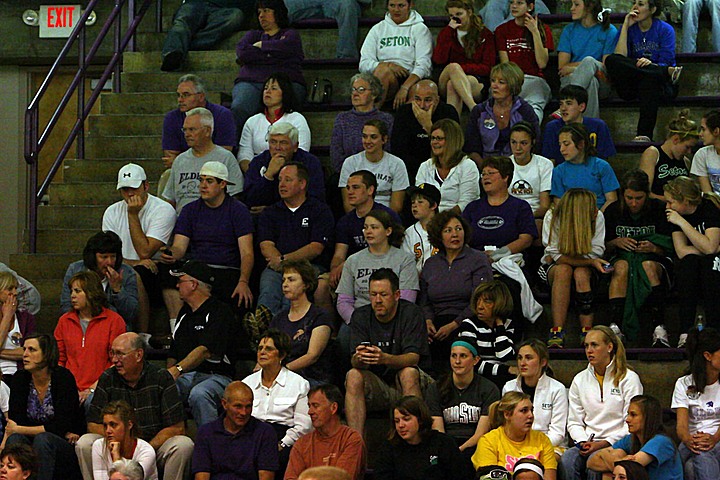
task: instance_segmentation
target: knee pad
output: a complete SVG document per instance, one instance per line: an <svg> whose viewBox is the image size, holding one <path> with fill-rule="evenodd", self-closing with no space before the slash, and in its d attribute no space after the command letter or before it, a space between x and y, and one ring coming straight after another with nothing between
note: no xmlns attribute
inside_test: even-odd
<svg viewBox="0 0 720 480"><path fill-rule="evenodd" d="M577 310L580 315L589 315L593 313L593 291L580 293L578 292L575 293L575 303Z"/></svg>

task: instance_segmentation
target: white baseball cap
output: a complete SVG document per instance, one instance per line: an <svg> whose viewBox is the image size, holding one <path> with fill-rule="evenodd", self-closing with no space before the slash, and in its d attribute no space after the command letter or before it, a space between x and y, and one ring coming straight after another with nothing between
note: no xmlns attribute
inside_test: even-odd
<svg viewBox="0 0 720 480"><path fill-rule="evenodd" d="M220 162L216 161L209 161L204 164L201 169L199 175L204 176L209 176L217 178L226 181L228 185L234 185L236 184L228 180L229 176L228 170L226 165Z"/></svg>
<svg viewBox="0 0 720 480"><path fill-rule="evenodd" d="M129 187L132 188L138 188L146 178L146 174L143 168L137 164L129 163L121 168L118 173L117 189Z"/></svg>

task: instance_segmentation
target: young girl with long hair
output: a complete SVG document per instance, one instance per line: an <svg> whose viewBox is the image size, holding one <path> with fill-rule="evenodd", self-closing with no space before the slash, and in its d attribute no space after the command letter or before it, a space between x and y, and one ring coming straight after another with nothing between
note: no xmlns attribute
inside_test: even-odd
<svg viewBox="0 0 720 480"><path fill-rule="evenodd" d="M449 435L432 429L432 418L423 400L414 396L405 396L397 401L391 413L393 427L388 436L388 440L382 444L375 460L373 477L379 480L452 480L473 477L471 462L463 456L453 440Z"/></svg>
<svg viewBox="0 0 720 480"><path fill-rule="evenodd" d="M520 94L533 108L540 122L542 122L544 109L550 99L551 91L542 71L547 65L549 58L549 53L554 47L552 34L550 28L539 20L535 12L535 0L510 0L510 12L513 19L498 26L495 32L496 46L500 63L512 62L516 63L524 73L524 82Z"/></svg>
<svg viewBox="0 0 720 480"><path fill-rule="evenodd" d="M517 350L517 361L518 377L509 381L503 386L502 394L512 391L527 393L534 404L542 405L542 409L536 409L533 425L533 429L545 433L555 447L563 447L566 443L565 436L568 412L568 400L567 391L564 385L550 376L549 357L548 349L544 342L535 338L531 338L524 341Z"/></svg>
<svg viewBox="0 0 720 480"><path fill-rule="evenodd" d="M717 326L720 321L720 273L716 268L720 246L720 201L715 194L703 194L697 182L689 177L680 176L664 186L667 205L666 215L668 221L672 226L672 236L675 252L678 259L675 264L676 285L680 304L678 315L680 330L678 348L684 347L688 330L693 326L698 299L702 299L706 321L706 325Z"/></svg>
<svg viewBox="0 0 720 480"><path fill-rule="evenodd" d="M638 375L628 367L624 346L617 336L608 326L596 326L586 334L584 345L589 366L574 377L569 392L568 434L576 446L572 447L565 451L561 459L562 478L572 479L587 474L587 480L599 480L601 475L588 468L588 462L597 451L610 446L626 435L628 431L625 420L632 398L643 393L643 387Z"/></svg>
<svg viewBox="0 0 720 480"><path fill-rule="evenodd" d="M605 251L605 223L603 214L597 208L595 195L588 190L573 188L566 192L554 208L548 210L543 221L542 239L545 250L538 273L542 279L547 281L551 289L551 311L553 324L548 342L549 347L562 348L564 344L564 328L573 291L576 306L583 335L593 326L593 272L606 273L608 262L601 258Z"/></svg>
<svg viewBox="0 0 720 480"><path fill-rule="evenodd" d="M591 191L596 195L598 208L604 210L606 206L617 200L617 191L620 186L614 171L608 162L596 156L596 150L591 141L589 133L583 124L572 123L560 128L558 139L560 147L560 152L565 161L554 169L552 177L551 195L556 203L569 188L583 188Z"/></svg>
<svg viewBox="0 0 720 480"><path fill-rule="evenodd" d="M629 339L634 340L639 332L639 316L641 307L648 309L654 326L653 345L669 347L667 331L664 325L664 304L668 282L663 282L667 270L672 268L671 256L673 251L670 229L665 217L665 203L649 197L649 183L647 174L638 168L627 172L622 180L620 201L612 203L605 211L606 233L605 239L608 251L615 253L612 262L614 268L609 289L611 321L619 331L621 326Z"/></svg>
<svg viewBox="0 0 720 480"><path fill-rule="evenodd" d="M438 84L441 95L445 96L448 104L452 106L461 114L465 104L471 112L481 96L483 88L488 87L490 70L495 63L495 47L494 36L483 24L482 20L475 12L472 0L447 0L445 8L450 18L449 24L440 31L432 57L433 63L443 67Z"/></svg>
<svg viewBox="0 0 720 480"><path fill-rule="evenodd" d="M679 453L672 440L665 431L662 421L662 408L660 403L655 397L648 395L637 395L631 399L626 422L629 433L611 446L601 450L588 461L588 467L596 472L612 472L615 466L615 462L629 457L646 468L651 478L659 480L683 480L683 469Z"/></svg>
<svg viewBox="0 0 720 480"><path fill-rule="evenodd" d="M720 194L720 108L709 112L704 115L701 121L700 130L700 136L705 146L699 150L694 156L692 161L691 174L697 176L703 192L712 192Z"/></svg>
<svg viewBox="0 0 720 480"><path fill-rule="evenodd" d="M124 399L108 403L102 410L104 437L98 439L93 443L92 452L93 474L94 480L107 480L108 472L114 462L124 459L132 459L141 464L145 473L145 480L156 480L158 476L156 465L156 456L154 448L144 440L139 437L139 427L134 409Z"/></svg>
<svg viewBox="0 0 720 480"><path fill-rule="evenodd" d="M511 473L515 464L519 459L530 456L540 461L545 468L545 480L556 480L557 463L552 444L547 436L543 433L532 429L534 417L533 410L533 404L527 394L513 391L505 394L500 401L493 403L490 408L491 430L480 439L476 452L471 459L476 469L489 465L495 465L503 467Z"/></svg>
<svg viewBox="0 0 720 480"><path fill-rule="evenodd" d="M587 90L588 98L584 115L590 117L599 118L599 97L604 98L608 96L611 88L606 78L606 71L603 63L607 56L614 52L617 38L617 28L610 23L610 9L604 9L601 0L572 0L570 10L573 22L569 24L563 29L557 49L558 53L558 62L561 87L568 85L577 85Z"/></svg>
<svg viewBox="0 0 720 480"><path fill-rule="evenodd" d="M644 151L640 159L639 168L645 172L650 180L650 197L665 202L663 186L671 180L680 176L689 176L689 167L691 160L692 149L697 145L700 133L696 122L689 118L690 109L682 109L668 124L666 138L661 147L650 146Z"/></svg>
<svg viewBox="0 0 720 480"><path fill-rule="evenodd" d="M677 416L676 432L681 442L679 449L685 469L694 471L695 480L705 480L716 479L720 470L720 445L717 438L720 421L715 410L716 403L720 401L720 332L711 327L701 329L695 328L691 330L687 339L686 350L689 361L688 375L679 378L676 382L671 405Z"/></svg>
<svg viewBox="0 0 720 480"><path fill-rule="evenodd" d="M383 210L376 209L369 212L365 217L363 231L368 247L350 256L345 262L337 290L338 297L337 306L338 311L345 323L349 325L352 314L356 308L370 303L369 294L369 273L380 268L387 267L392 269L399 277L401 298L415 302L419 288L419 281L414 256L410 253L400 249L404 233L404 229L393 220L389 213Z"/></svg>

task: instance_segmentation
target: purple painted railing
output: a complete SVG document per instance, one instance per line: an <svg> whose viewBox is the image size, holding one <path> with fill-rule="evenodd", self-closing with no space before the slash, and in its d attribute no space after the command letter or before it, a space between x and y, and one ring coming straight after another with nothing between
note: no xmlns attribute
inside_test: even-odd
<svg viewBox="0 0 720 480"><path fill-rule="evenodd" d="M38 207L49 186L73 144L77 139L77 158L85 158L85 139L84 124L108 79L113 75L113 91L117 93L121 92L121 64L122 54L125 50L134 51L135 47L134 37L138 26L154 0L143 0L136 12L135 0L115 0L115 5L86 55L86 21L95 7L102 0L91 0L85 8L80 19L25 112L25 134L24 157L30 168L28 211L29 244L31 253L37 253L37 227ZM74 93L78 93L77 118L73 127L42 183L38 186L39 155ZM39 112L40 102L57 74L63 62L69 54L76 41L78 49L78 68L72 81L54 111L41 133L39 123ZM87 70L114 24L114 42L113 53L89 99L85 101L85 82ZM122 10L126 3L128 11L128 28L123 32L121 18ZM161 0L157 0L157 19L156 28L159 32L161 25Z"/></svg>

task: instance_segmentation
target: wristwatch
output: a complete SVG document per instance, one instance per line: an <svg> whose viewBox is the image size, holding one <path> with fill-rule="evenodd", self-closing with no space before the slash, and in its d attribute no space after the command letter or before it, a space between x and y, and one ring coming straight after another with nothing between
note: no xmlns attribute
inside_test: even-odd
<svg viewBox="0 0 720 480"><path fill-rule="evenodd" d="M176 368L182 375L183 371L183 367L178 363L176 364L175 365Z"/></svg>

